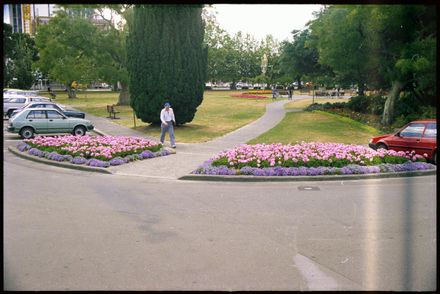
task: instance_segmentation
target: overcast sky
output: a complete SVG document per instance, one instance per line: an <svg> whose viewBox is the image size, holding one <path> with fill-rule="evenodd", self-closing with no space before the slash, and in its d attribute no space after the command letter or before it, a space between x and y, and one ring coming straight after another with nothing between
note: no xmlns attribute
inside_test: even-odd
<svg viewBox="0 0 440 294"><path fill-rule="evenodd" d="M280 4L216 4L212 6L217 12L216 16L220 26L232 35L239 31L253 35L257 39L261 39L270 34L281 42L285 39L292 40L291 31L295 29L299 30L304 28L306 23L314 18L312 12L321 10L322 5Z"/></svg>

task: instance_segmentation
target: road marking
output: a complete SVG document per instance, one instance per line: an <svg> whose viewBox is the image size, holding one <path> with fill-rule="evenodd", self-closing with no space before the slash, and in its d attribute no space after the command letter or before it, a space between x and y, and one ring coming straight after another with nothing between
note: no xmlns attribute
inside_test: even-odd
<svg viewBox="0 0 440 294"><path fill-rule="evenodd" d="M298 269L307 282L307 287L308 285L309 290L336 290L338 287L336 280L335 280L320 270L318 266L313 261L302 255L298 254L293 257L295 265Z"/></svg>

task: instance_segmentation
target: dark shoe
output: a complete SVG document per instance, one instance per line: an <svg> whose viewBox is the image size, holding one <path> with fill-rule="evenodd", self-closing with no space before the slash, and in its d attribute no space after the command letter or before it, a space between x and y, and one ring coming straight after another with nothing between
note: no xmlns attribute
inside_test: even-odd
<svg viewBox="0 0 440 294"><path fill-rule="evenodd" d="M172 148L176 148L176 145L173 145Z"/></svg>

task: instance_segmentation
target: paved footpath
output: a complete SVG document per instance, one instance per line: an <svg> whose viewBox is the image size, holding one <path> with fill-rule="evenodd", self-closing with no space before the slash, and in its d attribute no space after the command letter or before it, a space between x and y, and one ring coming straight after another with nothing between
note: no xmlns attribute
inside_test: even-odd
<svg viewBox="0 0 440 294"><path fill-rule="evenodd" d="M195 169L201 164L219 152L247 142L274 127L283 119L286 112L283 105L293 100L281 100L267 105L265 114L257 120L243 127L221 137L205 143L181 143L177 142L176 154L168 156L133 162L125 165L110 167L109 169L113 174L158 178L177 179L188 174ZM149 137L140 132L117 124L107 118L97 117L87 114L87 118L93 122L97 131L105 135L126 136L134 136L145 137L159 142L158 138ZM309 98L308 96L294 96L293 101ZM169 146L169 138L167 134L165 146Z"/></svg>

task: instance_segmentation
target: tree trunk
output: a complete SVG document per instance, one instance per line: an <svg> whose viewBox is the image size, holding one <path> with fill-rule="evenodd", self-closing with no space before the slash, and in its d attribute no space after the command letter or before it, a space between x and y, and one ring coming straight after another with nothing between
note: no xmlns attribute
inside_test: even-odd
<svg viewBox="0 0 440 294"><path fill-rule="evenodd" d="M71 87L70 85L66 85L67 93L68 93L68 97L69 99L73 99L76 98L76 90Z"/></svg>
<svg viewBox="0 0 440 294"><path fill-rule="evenodd" d="M297 77L298 89L302 89L301 83L301 79L300 76Z"/></svg>
<svg viewBox="0 0 440 294"><path fill-rule="evenodd" d="M365 86L364 87L363 83L359 83L358 86L358 96L364 96Z"/></svg>
<svg viewBox="0 0 440 294"><path fill-rule="evenodd" d="M117 105L130 105L130 96L128 87L128 83L125 83L121 82L121 93L120 91L119 99Z"/></svg>
<svg viewBox="0 0 440 294"><path fill-rule="evenodd" d="M382 119L382 124L387 126L391 125L394 120L394 118L395 112L394 114L395 106L396 102L399 97L400 94L404 87L404 83L400 81L395 81L392 83L392 87L388 97L385 103L384 108Z"/></svg>
<svg viewBox="0 0 440 294"><path fill-rule="evenodd" d="M114 83L113 84L113 91L116 91L114 92L118 91L118 83L116 82Z"/></svg>

